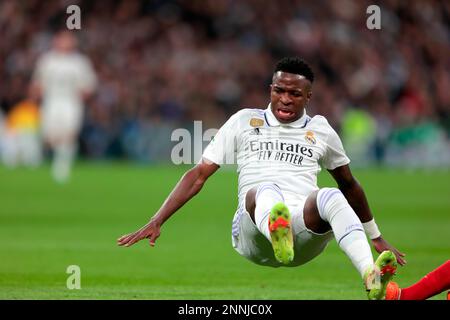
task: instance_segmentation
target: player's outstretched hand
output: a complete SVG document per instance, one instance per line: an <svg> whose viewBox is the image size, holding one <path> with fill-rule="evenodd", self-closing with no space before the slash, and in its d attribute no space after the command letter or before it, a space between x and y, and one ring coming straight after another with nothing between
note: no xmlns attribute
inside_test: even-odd
<svg viewBox="0 0 450 320"><path fill-rule="evenodd" d="M117 245L122 246L128 247L134 244L143 239L148 238L150 246L154 246L157 238L159 238L161 225L154 220L151 221L138 230L132 233L124 235L117 240Z"/></svg>
<svg viewBox="0 0 450 320"><path fill-rule="evenodd" d="M395 255L397 259L397 262L402 266L406 265L406 260L402 259L405 255L406 254L402 253L392 246L380 236L379 238L373 239L372 238L372 243L375 249L378 253L380 253L386 250L388 250L392 251Z"/></svg>

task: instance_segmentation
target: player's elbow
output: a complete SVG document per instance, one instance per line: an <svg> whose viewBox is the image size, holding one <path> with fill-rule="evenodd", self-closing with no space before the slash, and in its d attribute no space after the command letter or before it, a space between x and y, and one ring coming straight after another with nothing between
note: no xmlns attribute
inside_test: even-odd
<svg viewBox="0 0 450 320"><path fill-rule="evenodd" d="M187 181L188 185L191 185L193 190L195 191L195 194L199 192L203 186L207 179L207 177L203 175L201 170L197 167L194 167L186 172L183 179Z"/></svg>
<svg viewBox="0 0 450 320"><path fill-rule="evenodd" d="M198 190L197 193L201 189L208 179L210 175L201 170L199 170L199 173L196 179L195 184L197 186Z"/></svg>
<svg viewBox="0 0 450 320"><path fill-rule="evenodd" d="M192 192L193 195L197 195L201 190L203 188L204 182L199 181L195 181L197 182L193 185Z"/></svg>
<svg viewBox="0 0 450 320"><path fill-rule="evenodd" d="M186 173L184 178L188 183L191 187L191 189L195 194L199 192L205 183L212 174L217 170L219 166L215 164L202 163L198 164Z"/></svg>

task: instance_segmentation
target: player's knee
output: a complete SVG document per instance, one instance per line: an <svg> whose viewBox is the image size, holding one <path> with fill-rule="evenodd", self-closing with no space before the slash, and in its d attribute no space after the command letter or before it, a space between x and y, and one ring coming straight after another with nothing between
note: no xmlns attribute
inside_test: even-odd
<svg viewBox="0 0 450 320"><path fill-rule="evenodd" d="M348 205L348 203L346 199L342 193L338 188L323 188L319 190L316 198L316 202L319 214L322 219L326 221L330 221L329 213L332 211L328 209L333 206L337 203Z"/></svg>

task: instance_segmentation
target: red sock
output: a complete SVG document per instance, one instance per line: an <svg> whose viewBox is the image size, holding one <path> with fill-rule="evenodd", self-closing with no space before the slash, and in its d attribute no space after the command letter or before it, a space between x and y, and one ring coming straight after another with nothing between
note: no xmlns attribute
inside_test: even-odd
<svg viewBox="0 0 450 320"><path fill-rule="evenodd" d="M400 295L400 300L423 300L427 299L444 291L450 289L450 259L448 261L422 278L421 280L409 287L402 289Z"/></svg>

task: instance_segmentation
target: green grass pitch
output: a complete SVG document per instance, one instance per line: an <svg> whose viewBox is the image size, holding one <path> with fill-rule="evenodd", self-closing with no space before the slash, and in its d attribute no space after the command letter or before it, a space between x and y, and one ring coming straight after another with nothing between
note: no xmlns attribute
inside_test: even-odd
<svg viewBox="0 0 450 320"><path fill-rule="evenodd" d="M146 240L128 249L116 246L116 240L120 235L133 231L145 223L158 208L187 167L163 166L134 166L123 164L93 164L79 163L75 168L72 181L66 185L57 185L51 180L48 165L36 170L0 168L0 299L366 299L360 276L333 240L322 255L302 267L274 269L255 265L238 255L231 246L231 221L236 207L237 177L234 170L221 169L208 181L200 194L178 212L163 226L161 235L153 249ZM411 172L382 169L354 170L355 175L364 187L379 226L388 241L406 253L407 266L399 269L396 281L402 286L407 286L450 258L450 173L446 170L431 172ZM67 275L66 270L69 265L78 265L81 269L81 290L69 290L66 286ZM323 171L319 178L319 186L335 186L328 173ZM445 293L433 298L440 300L445 299Z"/></svg>

